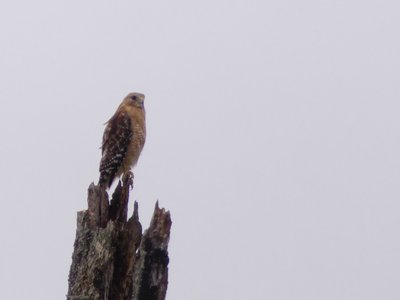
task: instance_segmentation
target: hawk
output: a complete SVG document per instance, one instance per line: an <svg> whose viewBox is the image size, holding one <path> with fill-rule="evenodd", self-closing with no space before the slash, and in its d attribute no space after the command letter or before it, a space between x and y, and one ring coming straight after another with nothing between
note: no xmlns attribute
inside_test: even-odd
<svg viewBox="0 0 400 300"><path fill-rule="evenodd" d="M102 156L99 169L100 172L99 185L103 187L108 188L112 185L113 181L130 170L137 162L144 145L146 136L145 115L144 101L145 97L142 93L130 93L125 97L115 113L107 123L104 131L102 145Z"/></svg>

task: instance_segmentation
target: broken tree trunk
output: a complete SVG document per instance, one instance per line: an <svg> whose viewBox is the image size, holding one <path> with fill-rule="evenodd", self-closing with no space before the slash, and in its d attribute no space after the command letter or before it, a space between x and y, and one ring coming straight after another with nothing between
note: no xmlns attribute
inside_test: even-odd
<svg viewBox="0 0 400 300"><path fill-rule="evenodd" d="M69 276L68 300L165 300L168 281L168 267L169 259L167 250L171 225L171 220L169 212L159 208L157 201L150 226L142 236L142 227L139 221L138 212L138 205L135 201L133 215L127 220L129 193L133 183L133 173L128 173L118 185L109 204L107 191L92 183L88 190L88 210L78 212L76 237Z"/></svg>

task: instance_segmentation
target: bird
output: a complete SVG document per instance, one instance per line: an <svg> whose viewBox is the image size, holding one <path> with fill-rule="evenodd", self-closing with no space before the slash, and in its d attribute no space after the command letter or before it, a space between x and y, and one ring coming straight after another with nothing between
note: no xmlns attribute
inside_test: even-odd
<svg viewBox="0 0 400 300"><path fill-rule="evenodd" d="M136 165L145 143L146 137L145 112L144 103L145 95L137 92L131 92L123 100L112 117L105 124L106 126L104 130L101 149L102 155L99 168L100 174L98 185L106 189L110 188L114 180L127 173Z"/></svg>

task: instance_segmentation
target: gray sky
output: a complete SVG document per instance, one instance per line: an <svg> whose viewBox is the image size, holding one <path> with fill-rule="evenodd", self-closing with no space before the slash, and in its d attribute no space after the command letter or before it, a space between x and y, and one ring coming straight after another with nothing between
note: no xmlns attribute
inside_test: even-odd
<svg viewBox="0 0 400 300"><path fill-rule="evenodd" d="M170 282L167 299L183 300L226 299L323 300L352 300L399 299L400 241L399 195L400 165L400 111L399 5L397 1L294 1L221 1L102 1L5 1L0 2L0 90L1 112L0 183L2 194L0 276L2 299L63 299L67 291L67 280L76 226L76 211L86 208L87 185L98 178L99 149L104 123L114 112L122 98L131 90L146 93L148 137L144 151L135 172L135 187L132 199L139 200L141 223L147 228L156 199L172 213L173 225L170 246Z"/></svg>

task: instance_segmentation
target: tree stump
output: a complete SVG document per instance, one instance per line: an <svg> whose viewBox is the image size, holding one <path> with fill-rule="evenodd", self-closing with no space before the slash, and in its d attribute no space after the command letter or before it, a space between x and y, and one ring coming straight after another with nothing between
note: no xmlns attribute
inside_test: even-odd
<svg viewBox="0 0 400 300"><path fill-rule="evenodd" d="M157 201L149 228L142 234L142 227L139 221L137 201L134 205L134 210L131 218L127 218L129 194L133 184L133 173L128 173L117 186L109 203L107 192L102 188L92 183L88 190L88 209L77 213L77 227L71 266L69 276L68 300L164 300L166 295L168 280L168 267L169 259L167 251L171 225L170 213L164 209L160 209Z"/></svg>

